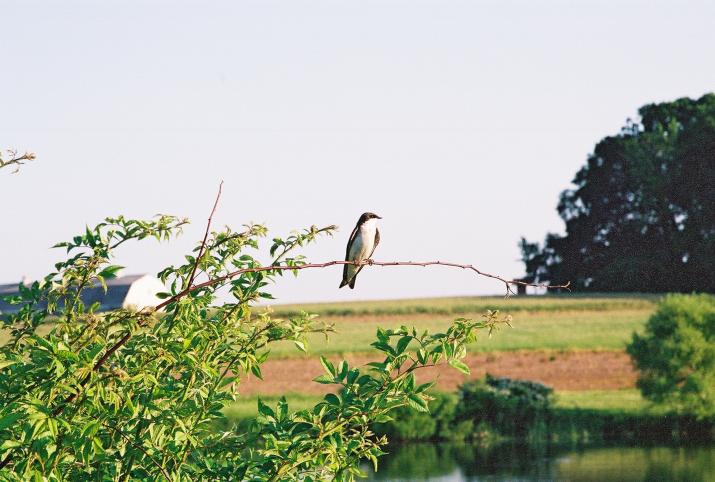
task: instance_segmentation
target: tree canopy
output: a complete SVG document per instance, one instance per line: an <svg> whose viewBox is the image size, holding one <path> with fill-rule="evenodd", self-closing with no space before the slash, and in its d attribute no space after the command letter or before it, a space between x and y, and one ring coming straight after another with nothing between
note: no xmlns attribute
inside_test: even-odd
<svg viewBox="0 0 715 482"><path fill-rule="evenodd" d="M628 121L619 134L602 139L574 179L575 188L562 191L557 209L566 226L566 235L548 234L543 246L522 239L520 245L527 274L525 281L570 280L574 289L588 291L637 291L666 292L715 291L715 94L710 93L698 99L683 98L670 102L646 105L639 109L640 122Z"/></svg>
<svg viewBox="0 0 715 482"><path fill-rule="evenodd" d="M715 296L704 294L686 295L669 295L661 302L657 311L648 321L643 334L635 333L627 349L639 371L638 385L644 397L655 402L669 405L679 411L694 414L701 417L712 416L715 412Z"/></svg>

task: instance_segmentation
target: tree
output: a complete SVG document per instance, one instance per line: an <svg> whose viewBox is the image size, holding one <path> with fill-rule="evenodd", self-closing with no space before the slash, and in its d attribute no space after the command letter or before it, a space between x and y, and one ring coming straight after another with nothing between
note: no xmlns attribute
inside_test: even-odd
<svg viewBox="0 0 715 482"><path fill-rule="evenodd" d="M707 94L696 100L684 98L671 102L646 105L639 110L641 123L629 121L618 135L606 137L597 144L586 165L578 171L573 182L576 187L562 192L557 210L567 226L565 237L548 233L543 247L522 238L520 245L528 281L571 279L574 289L588 291L715 292L715 181L715 94Z"/></svg>
<svg viewBox="0 0 715 482"><path fill-rule="evenodd" d="M367 459L376 464L387 439L371 434L370 423L387 420L392 409L405 406L426 411L431 383L417 384L415 373L423 367L445 363L465 373L466 344L475 340L478 329L492 330L510 320L490 311L480 320L457 319L444 333L421 333L403 326L393 330L378 329L373 347L384 358L365 367L350 367L346 361L335 364L321 357L324 373L315 380L335 387L312 409L292 413L283 399L275 408L258 402L259 416L249 430L220 430L223 408L237 397L241 379L248 374L259 377L272 343L290 341L305 351L307 333L330 333L333 329L306 312L287 319L274 319L268 311L256 309L257 302L272 298L266 287L285 273L343 262L310 265L295 251L336 229L311 227L284 238L274 237L268 250L270 262L262 266L254 254L268 231L262 224L210 232L212 211L204 238L179 266L169 266L158 274L168 287L159 306L140 310L122 309L101 313L82 301L82 291L115 276L120 267L112 263L116 251L126 243L152 238L165 241L180 233L187 220L164 215L147 221L113 217L54 247L67 251L66 256L43 280L19 288L19 295L10 300L21 308L2 321L11 338L0 350L0 468L5 480L241 480L264 481L291 480L351 480L359 473L358 462Z"/></svg>
<svg viewBox="0 0 715 482"><path fill-rule="evenodd" d="M640 371L638 385L644 397L658 403L670 405L679 411L704 416L715 415L715 296L704 294L689 295L670 295L661 302L655 314L651 316L642 335L635 333L627 349L635 365Z"/></svg>

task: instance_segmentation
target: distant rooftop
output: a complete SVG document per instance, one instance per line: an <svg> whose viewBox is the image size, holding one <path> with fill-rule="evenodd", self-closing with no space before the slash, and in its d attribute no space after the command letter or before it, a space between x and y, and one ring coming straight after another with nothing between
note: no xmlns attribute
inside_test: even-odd
<svg viewBox="0 0 715 482"><path fill-rule="evenodd" d="M153 276L145 274L123 276L114 279L106 280L107 291L106 294L98 282L82 291L82 300L87 306L97 302L101 303L99 311L107 311L119 308L126 308L132 306L139 308L158 305L156 293L167 290L163 284ZM19 283L0 285L0 297L17 295ZM0 313L11 313L19 310L20 305L12 305L0 299Z"/></svg>

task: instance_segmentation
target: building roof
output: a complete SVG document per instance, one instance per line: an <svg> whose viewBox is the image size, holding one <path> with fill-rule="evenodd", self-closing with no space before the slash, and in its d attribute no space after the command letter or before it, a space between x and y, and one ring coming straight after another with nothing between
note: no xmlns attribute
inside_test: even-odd
<svg viewBox="0 0 715 482"><path fill-rule="evenodd" d="M100 307L99 311L107 311L119 308L125 306L130 288L138 281L144 278L152 276L143 274L118 277L106 281L107 288L107 292L105 293L100 283L96 283L92 286L84 289L82 293L82 300L88 306L96 302L100 302ZM9 295L11 296L19 294L18 284L4 284L0 286L0 297ZM0 313L10 313L18 311L21 305L12 305L0 299Z"/></svg>

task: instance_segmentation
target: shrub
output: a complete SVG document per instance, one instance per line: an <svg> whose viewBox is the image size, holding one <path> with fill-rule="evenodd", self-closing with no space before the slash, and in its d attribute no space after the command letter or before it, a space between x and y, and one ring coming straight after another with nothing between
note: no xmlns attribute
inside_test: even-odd
<svg viewBox="0 0 715 482"><path fill-rule="evenodd" d="M644 397L654 402L667 405L680 412L690 412L701 418L715 413L715 296L704 294L687 295L669 295L660 303L656 312L648 321L643 335L635 333L627 349L640 373L637 383Z"/></svg>
<svg viewBox="0 0 715 482"><path fill-rule="evenodd" d="M444 333L420 333L404 326L391 330L378 329L373 347L383 359L358 368L320 358L325 372L315 380L342 390L339 395L329 393L313 408L292 412L283 399L274 408L258 401L259 415L249 428L225 427L223 409L238 397L238 386L246 372L261 378L261 367L274 343L288 340L305 351L307 333L330 333L331 328L308 313L282 318L252 308L262 300L272 299L266 287L286 271L297 274L306 261L294 251L335 228L309 228L285 238L274 237L268 251L269 263L262 266L254 255L268 231L262 225L249 225L239 232L228 228L207 235L180 265L166 268L158 274L168 287L159 306L138 311L123 309L100 313L98 304L85 305L81 292L114 277L120 267L112 264L115 251L122 245L152 237L166 241L179 232L186 221L167 215L151 220L110 219L57 246L68 254L46 278L27 287L20 285L20 294L11 300L21 308L3 321L12 338L0 348L0 464L3 480L240 480L263 481L294 480L352 480L359 472L359 461L367 459L376 464L387 438L374 436L369 426L400 406L426 412L431 384L416 384L415 370L444 362L466 373L466 344L475 341L478 328L493 329L500 320L494 312L479 320L457 319Z"/></svg>
<svg viewBox="0 0 715 482"><path fill-rule="evenodd" d="M488 374L484 379L465 383L460 389L457 416L457 420L472 420L475 427L490 427L505 436L527 437L530 431L546 423L551 404L552 389L546 386L536 382L493 377Z"/></svg>
<svg viewBox="0 0 715 482"><path fill-rule="evenodd" d="M374 429L377 434L386 435L391 439L402 440L426 440L459 438L458 434L455 434L451 431L458 397L454 394L439 392L432 393L432 399L429 403L429 413L413 411L408 407L400 407L390 413L391 420L375 424ZM461 438L465 438L463 433Z"/></svg>

